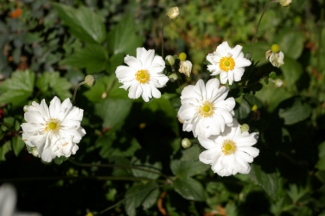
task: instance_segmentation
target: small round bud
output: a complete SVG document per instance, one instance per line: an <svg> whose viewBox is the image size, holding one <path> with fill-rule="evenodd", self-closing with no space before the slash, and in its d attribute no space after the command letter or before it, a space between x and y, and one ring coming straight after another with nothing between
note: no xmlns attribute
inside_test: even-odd
<svg viewBox="0 0 325 216"><path fill-rule="evenodd" d="M274 82L277 87L281 87L283 83L284 82L280 79L276 79L275 82Z"/></svg>
<svg viewBox="0 0 325 216"><path fill-rule="evenodd" d="M95 80L94 76L91 75L87 75L84 80L87 85L91 87L92 86L95 84Z"/></svg>
<svg viewBox="0 0 325 216"><path fill-rule="evenodd" d="M175 82L178 78L178 77L176 73L171 73L173 74L169 75L169 77L168 77L171 82Z"/></svg>
<svg viewBox="0 0 325 216"><path fill-rule="evenodd" d="M240 128L241 132L244 132L249 131L249 127L250 129L249 125L245 124L241 125Z"/></svg>
<svg viewBox="0 0 325 216"><path fill-rule="evenodd" d="M105 92L103 92L101 96L102 99L105 99L107 97L107 93Z"/></svg>
<svg viewBox="0 0 325 216"><path fill-rule="evenodd" d="M292 0L278 0L279 3L283 6L287 6L291 4L292 2Z"/></svg>
<svg viewBox="0 0 325 216"><path fill-rule="evenodd" d="M176 19L179 15L179 8L177 7L172 7L168 9L167 12L167 16L172 20Z"/></svg>
<svg viewBox="0 0 325 216"><path fill-rule="evenodd" d="M23 107L23 111L26 112L28 111L28 107L30 106L26 105Z"/></svg>
<svg viewBox="0 0 325 216"><path fill-rule="evenodd" d="M181 144L183 148L187 148L191 147L191 142L188 138L184 138L184 140L183 138Z"/></svg>
<svg viewBox="0 0 325 216"><path fill-rule="evenodd" d="M175 64L175 58L172 56L171 55L167 55L165 58L166 63L171 66Z"/></svg>
<svg viewBox="0 0 325 216"><path fill-rule="evenodd" d="M280 48L278 44L273 44L271 47L271 51L274 53L278 53L280 50Z"/></svg>
<svg viewBox="0 0 325 216"><path fill-rule="evenodd" d="M258 109L257 105L255 104L254 104L251 109L253 111L257 111Z"/></svg>
<svg viewBox="0 0 325 216"><path fill-rule="evenodd" d="M187 56L184 52L183 52L179 54L179 60L184 61L186 60Z"/></svg>

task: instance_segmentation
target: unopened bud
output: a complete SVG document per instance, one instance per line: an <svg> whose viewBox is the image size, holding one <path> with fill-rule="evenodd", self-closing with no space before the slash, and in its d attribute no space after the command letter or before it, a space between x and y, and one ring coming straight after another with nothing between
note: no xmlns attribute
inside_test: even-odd
<svg viewBox="0 0 325 216"><path fill-rule="evenodd" d="M240 127L241 132L245 132L249 131L249 127L250 129L249 125L245 124L242 124Z"/></svg>
<svg viewBox="0 0 325 216"><path fill-rule="evenodd" d="M171 55L167 55L165 58L166 63L171 66L175 64L175 58L172 56Z"/></svg>
<svg viewBox="0 0 325 216"><path fill-rule="evenodd" d="M92 86L95 84L95 80L94 76L90 75L87 75L84 80L84 81L87 85L91 87Z"/></svg>
<svg viewBox="0 0 325 216"><path fill-rule="evenodd" d="M283 83L284 82L280 79L276 79L275 82L274 82L277 87L281 87Z"/></svg>
<svg viewBox="0 0 325 216"><path fill-rule="evenodd" d="M184 138L181 143L181 144L183 148L187 148L191 147L191 142L188 138Z"/></svg>
<svg viewBox="0 0 325 216"><path fill-rule="evenodd" d="M292 2L292 0L279 0L278 2L283 6L287 6L291 4Z"/></svg>
<svg viewBox="0 0 325 216"><path fill-rule="evenodd" d="M168 9L167 12L167 16L172 20L176 19L179 15L179 8L177 7L172 7Z"/></svg>
<svg viewBox="0 0 325 216"><path fill-rule="evenodd" d="M169 75L169 77L168 77L171 82L175 82L178 78L178 77L176 73L171 73L173 74Z"/></svg>
<svg viewBox="0 0 325 216"><path fill-rule="evenodd" d="M30 106L26 105L23 107L23 111L26 112L28 111L28 107Z"/></svg>
<svg viewBox="0 0 325 216"><path fill-rule="evenodd" d="M252 106L254 107L251 108L252 111L257 111L258 109L257 105L256 104Z"/></svg>

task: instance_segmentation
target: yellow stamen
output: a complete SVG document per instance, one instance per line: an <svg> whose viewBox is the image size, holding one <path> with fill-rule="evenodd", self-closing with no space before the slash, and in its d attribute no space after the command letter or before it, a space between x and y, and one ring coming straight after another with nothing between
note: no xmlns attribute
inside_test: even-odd
<svg viewBox="0 0 325 216"><path fill-rule="evenodd" d="M222 147L222 151L225 155L229 155L234 153L235 152L237 147L236 146L235 142L234 142L231 140L225 140L223 143Z"/></svg>
<svg viewBox="0 0 325 216"><path fill-rule="evenodd" d="M147 70L138 70L136 74L135 73L136 80L140 82L141 83L147 83L149 80L150 76Z"/></svg>
<svg viewBox="0 0 325 216"><path fill-rule="evenodd" d="M205 102L204 102L202 106L200 106L199 110L199 114L204 117L208 117L212 115L213 115L214 111L214 108L212 103L207 101Z"/></svg>
<svg viewBox="0 0 325 216"><path fill-rule="evenodd" d="M231 57L222 57L220 60L219 66L222 71L228 72L229 70L233 70L235 66L235 62L233 58Z"/></svg>
<svg viewBox="0 0 325 216"><path fill-rule="evenodd" d="M57 120L52 120L54 119L50 120L47 124L46 128L44 129L47 131L52 131L54 132L59 130L60 126L60 125Z"/></svg>

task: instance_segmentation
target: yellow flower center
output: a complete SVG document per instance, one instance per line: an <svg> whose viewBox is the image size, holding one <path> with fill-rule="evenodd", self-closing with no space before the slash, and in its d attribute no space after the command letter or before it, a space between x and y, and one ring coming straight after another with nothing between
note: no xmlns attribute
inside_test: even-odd
<svg viewBox="0 0 325 216"><path fill-rule="evenodd" d="M149 80L150 76L147 70L138 70L136 74L135 73L136 80L140 82L141 83L147 83Z"/></svg>
<svg viewBox="0 0 325 216"><path fill-rule="evenodd" d="M50 131L55 132L59 130L60 126L60 125L57 120L53 120L53 119L48 122L45 130L48 131Z"/></svg>
<svg viewBox="0 0 325 216"><path fill-rule="evenodd" d="M201 106L200 106L199 110L199 114L204 117L208 117L212 115L213 115L214 111L214 108L212 103L207 101Z"/></svg>
<svg viewBox="0 0 325 216"><path fill-rule="evenodd" d="M273 44L271 47L271 51L274 53L278 53L280 50L280 48L278 44Z"/></svg>
<svg viewBox="0 0 325 216"><path fill-rule="evenodd" d="M235 66L235 62L233 58L231 57L222 57L220 60L219 66L222 71L228 72L229 70L233 70Z"/></svg>
<svg viewBox="0 0 325 216"><path fill-rule="evenodd" d="M222 151L225 155L229 155L234 153L235 152L237 147L236 146L235 142L234 142L231 140L225 140L223 143L222 147Z"/></svg>

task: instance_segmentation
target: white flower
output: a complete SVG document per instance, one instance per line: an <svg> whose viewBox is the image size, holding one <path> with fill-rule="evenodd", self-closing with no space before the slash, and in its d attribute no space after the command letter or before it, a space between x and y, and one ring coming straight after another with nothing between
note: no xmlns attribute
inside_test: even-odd
<svg viewBox="0 0 325 216"><path fill-rule="evenodd" d="M241 51L243 46L238 45L233 48L230 48L227 42L223 42L223 43L219 45L216 49L216 51L212 53L207 55L206 59L212 64L208 65L208 69L212 74L212 76L220 74L220 80L223 85L228 81L230 85L235 81L240 81L245 71L244 67L251 65L251 61L245 58L243 53Z"/></svg>
<svg viewBox="0 0 325 216"><path fill-rule="evenodd" d="M64 156L65 157L69 157L76 152L79 148L77 144L86 133L84 129L80 125L83 115L83 110L73 106L68 98L61 102L56 96L51 100L49 108L43 98L40 104L32 101L32 105L27 107L27 110L24 115L26 122L21 125L23 132L22 137L24 141L28 146L37 148L38 155L44 162L49 162L56 157Z"/></svg>
<svg viewBox="0 0 325 216"><path fill-rule="evenodd" d="M17 199L17 197L15 189L12 185L8 184L2 184L0 188L0 215L3 216L40 216L40 214L36 213L29 213L23 212L25 213L19 212L15 212L15 207Z"/></svg>
<svg viewBox="0 0 325 216"><path fill-rule="evenodd" d="M266 60L267 58L274 67L278 67L278 68L282 65L284 64L284 55L281 51L277 52L273 52L270 50L269 49L266 53Z"/></svg>
<svg viewBox="0 0 325 216"><path fill-rule="evenodd" d="M232 127L228 127L218 136L212 136L208 139L199 137L198 139L200 143L206 150L202 152L199 156L200 161L206 164L210 164L213 171L221 176L225 176L234 175L238 173L244 174L248 174L251 168L249 163L253 162L253 160L259 153L259 149L252 147L255 143L256 145L258 133L248 133L248 131L241 132L240 126L236 120L234 120L234 124Z"/></svg>
<svg viewBox="0 0 325 216"><path fill-rule="evenodd" d="M180 63L179 72L184 74L188 77L190 76L192 68L192 63L188 60L184 60L186 61L180 61Z"/></svg>
<svg viewBox="0 0 325 216"><path fill-rule="evenodd" d="M157 98L161 98L161 94L157 88L163 87L168 81L168 77L162 73L165 67L165 61L159 56L155 56L155 50L148 50L148 51L144 48L137 48L137 57L127 55L124 59L124 62L129 66L118 66L115 72L118 79L123 85L119 88L129 89L129 98L134 99L139 98L141 95L144 101L148 102L151 97Z"/></svg>
<svg viewBox="0 0 325 216"><path fill-rule="evenodd" d="M226 99L228 93L228 89L224 86L220 87L220 83L218 79L211 79L206 83L206 87L202 80L198 81L195 86L193 85L186 86L183 90L181 94L181 106L178 112L178 118L183 121L183 131L192 131L195 137L199 136L200 137L207 138L212 135L217 135L221 132L225 130L225 126L231 126L233 121L233 116L234 114L233 109L235 106L235 102L234 98L230 98Z"/></svg>

